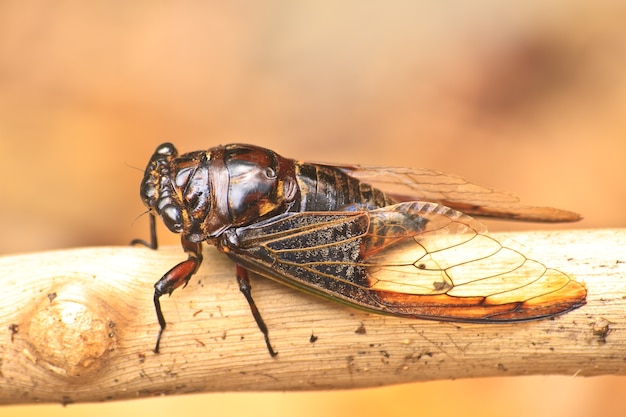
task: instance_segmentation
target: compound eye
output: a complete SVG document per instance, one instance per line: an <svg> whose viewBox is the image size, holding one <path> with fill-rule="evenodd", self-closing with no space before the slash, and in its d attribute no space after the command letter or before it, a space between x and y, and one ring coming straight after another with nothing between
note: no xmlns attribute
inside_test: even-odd
<svg viewBox="0 0 626 417"><path fill-rule="evenodd" d="M173 144L169 143L164 143L160 145L156 148L155 154L156 154L164 156L175 156L177 155L177 151Z"/></svg>
<svg viewBox="0 0 626 417"><path fill-rule="evenodd" d="M164 223L169 230L175 233L179 233L183 231L183 223L182 214L181 210L172 204L167 204L169 205L164 206L160 214L162 218Z"/></svg>
<svg viewBox="0 0 626 417"><path fill-rule="evenodd" d="M278 176L277 175L274 169L268 166L268 167L265 168L264 172L265 176L269 179L274 179Z"/></svg>

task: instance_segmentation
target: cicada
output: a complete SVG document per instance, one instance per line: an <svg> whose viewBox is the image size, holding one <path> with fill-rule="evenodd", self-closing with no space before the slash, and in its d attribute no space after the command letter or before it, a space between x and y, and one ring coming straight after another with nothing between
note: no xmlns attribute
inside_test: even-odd
<svg viewBox="0 0 626 417"><path fill-rule="evenodd" d="M559 209L523 205L512 195L470 183L458 177L427 169L351 166L303 162L283 157L268 149L252 145L232 144L179 155L173 144L165 143L158 147L148 163L140 189L141 198L150 211L151 241L145 245L156 248L155 216L159 216L170 231L181 234L181 244L188 258L172 268L155 284L154 303L160 328L154 349L157 353L166 324L159 298L186 284L202 263L202 242L210 243L234 261L237 281L272 356L277 355L270 342L267 328L252 298L248 270L296 288L375 313L444 321L487 323L517 322L551 317L585 305L586 288L564 273L547 267L489 236L484 225L471 216L547 222L566 222L579 220L579 214Z"/></svg>

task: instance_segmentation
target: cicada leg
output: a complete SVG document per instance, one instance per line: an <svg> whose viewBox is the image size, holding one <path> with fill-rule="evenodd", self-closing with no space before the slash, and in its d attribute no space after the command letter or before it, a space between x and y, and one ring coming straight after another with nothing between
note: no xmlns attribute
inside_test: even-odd
<svg viewBox="0 0 626 417"><path fill-rule="evenodd" d="M131 246L133 245L140 244L145 246L151 249L157 249L158 247L155 216L151 212L149 216L150 238L150 243L142 239L134 239L130 242Z"/></svg>
<svg viewBox="0 0 626 417"><path fill-rule="evenodd" d="M183 248L188 254L188 259L178 264L168 271L160 280L155 283L154 302L157 317L160 327L154 351L155 353L159 353L159 347L162 334L166 327L166 323L161 308L160 301L160 297L166 294L170 295L177 288L186 286L192 275L196 272L202 261L202 248L201 243L194 243L187 240L181 236L181 243Z"/></svg>
<svg viewBox="0 0 626 417"><path fill-rule="evenodd" d="M269 352L272 357L276 356L277 354L272 347L270 342L268 329L262 318L258 309L251 295L251 287L247 270L243 267L237 264L236 267L236 275L239 288L245 297L250 307L253 316L259 328L263 334Z"/></svg>

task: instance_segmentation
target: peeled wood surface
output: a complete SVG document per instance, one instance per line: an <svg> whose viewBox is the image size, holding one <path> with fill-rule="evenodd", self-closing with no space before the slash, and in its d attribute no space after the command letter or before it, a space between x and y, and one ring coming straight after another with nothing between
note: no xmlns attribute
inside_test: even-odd
<svg viewBox="0 0 626 417"><path fill-rule="evenodd" d="M0 257L0 268L0 403L69 402L116 400L166 394L219 391L298 390L351 388L451 378L545 374L560 374L584 376L626 374L624 364L626 293L626 229L520 233L505 235L529 248L531 256L584 282L588 289L587 305L552 320L497 325L457 324L373 315L301 293L265 279L252 276L253 295L270 331L271 342L280 355L271 359L247 305L236 284L233 263L212 248L204 250L205 262L187 287L161 299L168 324L158 356L152 352L158 328L152 302L153 284L164 272L186 257L178 247L169 247L154 251L139 247L100 247Z"/></svg>

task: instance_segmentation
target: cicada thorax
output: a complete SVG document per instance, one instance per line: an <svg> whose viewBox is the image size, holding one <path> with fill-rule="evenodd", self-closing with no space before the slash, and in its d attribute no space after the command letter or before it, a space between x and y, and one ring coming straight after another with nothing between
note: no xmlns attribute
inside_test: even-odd
<svg viewBox="0 0 626 417"><path fill-rule="evenodd" d="M214 197L218 206L217 212L228 213L229 219L232 225L237 227L251 224L290 210L299 199L300 195L295 176L294 161L283 157L270 150L250 145L232 145L218 149L223 152L224 167L219 170L224 175L228 175L228 179L222 177L222 182L228 182L228 189L215 190Z"/></svg>

